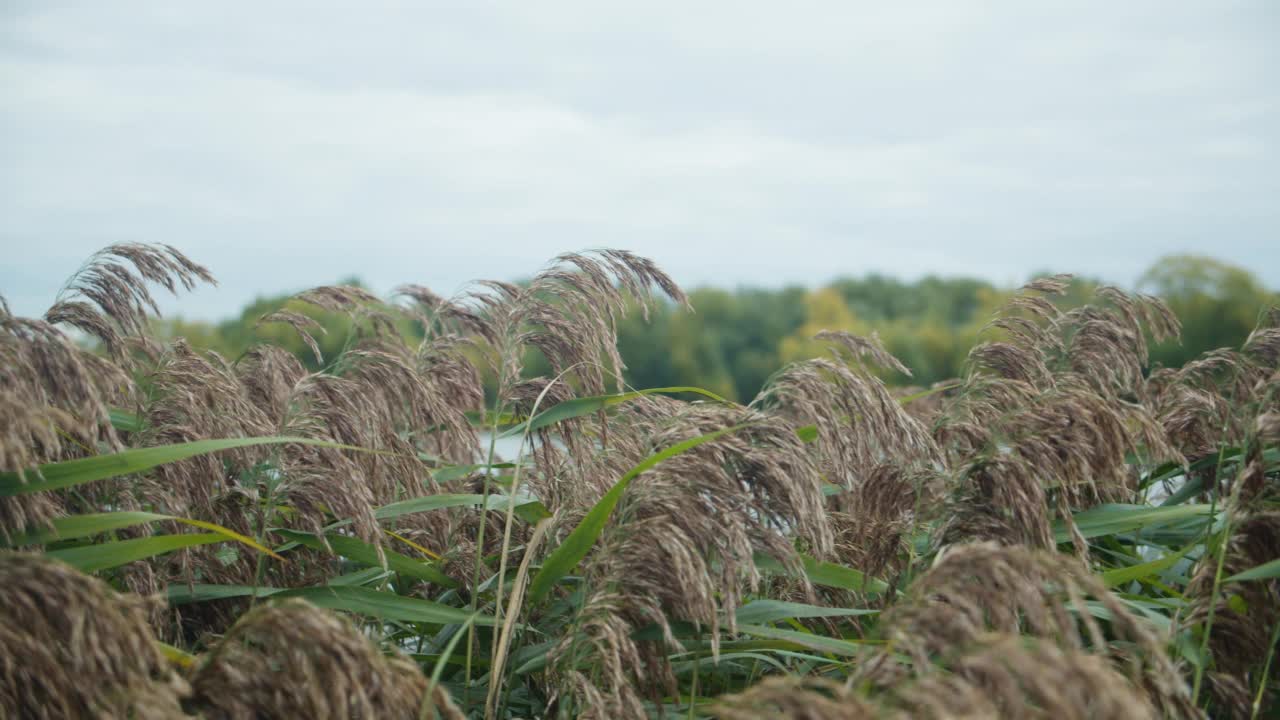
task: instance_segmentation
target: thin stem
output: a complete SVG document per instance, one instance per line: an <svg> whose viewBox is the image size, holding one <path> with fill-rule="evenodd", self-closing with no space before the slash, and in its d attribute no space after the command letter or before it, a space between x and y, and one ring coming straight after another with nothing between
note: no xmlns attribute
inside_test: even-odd
<svg viewBox="0 0 1280 720"><path fill-rule="evenodd" d="M1217 549L1216 565L1206 618L1198 655L1201 661L1197 666L1193 687L1192 704L1197 705L1207 661L1208 646L1220 590L1227 546L1230 544L1233 515L1231 506L1239 488L1239 482L1234 482L1232 488L1231 497L1226 505L1224 525ZM1219 481L1225 445L1220 445L1218 461L1214 475L1215 485ZM1210 509L1211 527L1219 493L1215 489Z"/></svg>
<svg viewBox="0 0 1280 720"><path fill-rule="evenodd" d="M520 449L518 453L511 487L509 491L504 526L504 533L500 556L495 599L495 606L497 610L497 619L501 622L502 605L507 558L510 544L511 532L514 521L514 510L524 464L520 459L526 445L530 443L530 429L532 421L537 415L542 402L552 387L568 373L577 368L580 363L567 368L546 384L537 397L529 413L529 419L522 434ZM497 649L497 638L495 635L494 648L495 654Z"/></svg>
<svg viewBox="0 0 1280 720"><path fill-rule="evenodd" d="M488 499L491 488L492 471L496 450L496 444L502 415L505 410L505 398L507 394L507 385L510 379L506 370L507 365L501 358L513 349L507 346L499 356L497 394L490 432L489 445L484 471L481 506L480 524L478 529L469 606L470 612L474 614L477 610L481 568L484 564L484 542L487 523ZM471 676L476 630L473 623L468 629L468 635L465 670L464 701L470 704Z"/></svg>
<svg viewBox="0 0 1280 720"><path fill-rule="evenodd" d="M1280 620L1275 625L1271 635L1268 652L1262 670L1259 681L1259 686L1252 705L1251 720L1257 718L1261 709L1262 703L1270 676L1270 668L1277 646L1280 642Z"/></svg>

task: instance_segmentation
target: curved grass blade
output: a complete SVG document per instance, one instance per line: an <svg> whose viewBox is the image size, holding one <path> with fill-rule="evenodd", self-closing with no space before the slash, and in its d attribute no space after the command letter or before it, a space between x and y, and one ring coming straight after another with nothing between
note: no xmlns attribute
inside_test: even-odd
<svg viewBox="0 0 1280 720"><path fill-rule="evenodd" d="M665 460L678 455L695 447L746 427L743 423L683 441L651 455L627 472L591 509L560 546L549 555L529 586L528 604L532 605L541 600L559 580L571 571L589 551L602 531L608 519L630 483L634 478Z"/></svg>
<svg viewBox="0 0 1280 720"><path fill-rule="evenodd" d="M48 551L46 555L64 562L86 573L107 569L187 547L223 542L228 539L220 533L192 533L184 534L164 535L94 544L80 547Z"/></svg>
<svg viewBox="0 0 1280 720"><path fill-rule="evenodd" d="M740 633L763 638L784 641L813 650L839 655L851 656L861 653L861 648L859 644L845 640L803 632L782 629L759 625L745 624L738 627Z"/></svg>
<svg viewBox="0 0 1280 720"><path fill-rule="evenodd" d="M53 519L51 529L43 530L17 537L9 544L15 547L81 538L128 527L159 521L172 521L211 531L238 542L278 559L284 560L271 550L249 537L211 522L168 515L138 511L83 514Z"/></svg>
<svg viewBox="0 0 1280 720"><path fill-rule="evenodd" d="M1280 559L1275 559L1227 578L1224 582L1235 582L1266 579L1274 579L1280 576Z"/></svg>
<svg viewBox="0 0 1280 720"><path fill-rule="evenodd" d="M1195 504L1158 507L1139 505L1104 504L1074 515L1074 521L1083 537L1088 538L1109 535L1156 526L1199 517L1208 518L1213 509L1209 504ZM1055 540L1059 543L1070 542L1070 531L1062 521L1058 519L1054 526Z"/></svg>
<svg viewBox="0 0 1280 720"><path fill-rule="evenodd" d="M109 417L109 421L116 430L127 432L137 432L142 430L144 426L143 420L137 415L124 409L112 407L108 410Z"/></svg>
<svg viewBox="0 0 1280 720"><path fill-rule="evenodd" d="M459 641L462 637L467 636L471 627L479 616L475 614L470 614L462 626L456 629L441 654L435 661L435 665L429 681L428 688L424 694L419 712L419 718L425 718L427 709L432 710L433 716L438 716L432 700L435 689L439 684L443 671L449 664Z"/></svg>
<svg viewBox="0 0 1280 720"><path fill-rule="evenodd" d="M192 603L231 598L252 596L265 597L286 591L284 589L267 587L256 587L237 585L225 585L196 583L189 585L185 584L171 585L166 590L168 603L173 606Z"/></svg>
<svg viewBox="0 0 1280 720"><path fill-rule="evenodd" d="M295 437L255 437L206 440L127 450L121 452L46 464L27 470L25 482L15 471L0 472L0 497L5 497L75 486L121 475L141 472L160 465L218 451L251 446L290 443L375 452L370 450L321 440Z"/></svg>
<svg viewBox="0 0 1280 720"><path fill-rule="evenodd" d="M444 560L442 556L426 547L420 544L415 542L404 536L391 530L384 529L383 532L390 537L420 552L435 561L439 561Z"/></svg>
<svg viewBox="0 0 1280 720"><path fill-rule="evenodd" d="M156 645L166 659L170 662L184 669L191 668L197 660L196 656L171 645L158 641L154 641Z"/></svg>
<svg viewBox="0 0 1280 720"><path fill-rule="evenodd" d="M797 553L802 563L805 575L811 583L858 592L868 596L881 595L889 590L888 584L881 580L867 576L858 570L834 563L819 561L803 553ZM784 575L791 574L783 563L772 557L761 553L756 553L753 559L757 568Z"/></svg>
<svg viewBox="0 0 1280 720"><path fill-rule="evenodd" d="M493 494L489 495L486 502L485 496L478 494L449 494L445 493L414 498L389 504L375 510L375 518L379 520L388 520L408 514L452 507L477 507L483 504L490 510L505 510L510 498L504 495ZM533 522L550 516L549 511L537 499L529 498L517 504L516 513L528 522Z"/></svg>
<svg viewBox="0 0 1280 720"><path fill-rule="evenodd" d="M479 625L495 626L495 619L488 615L475 615L462 609L414 597L408 597L357 586L324 586L276 592L273 597L294 597L304 599L319 607L336 610L343 610L382 619L443 625L465 623L469 621Z"/></svg>
<svg viewBox="0 0 1280 720"><path fill-rule="evenodd" d="M404 575L451 588L457 587L457 583L431 564L421 561L386 548L382 550L385 564L379 558L377 548L355 537L334 534L325 536L324 540L312 533L283 529L272 529L273 533L310 548L324 551L326 539L332 551L351 560L373 567L384 567Z"/></svg>
<svg viewBox="0 0 1280 720"><path fill-rule="evenodd" d="M753 600L738 609L735 613L737 624L759 624L794 618L857 616L877 614L881 611L874 609L842 608L824 607L806 604L767 599Z"/></svg>
<svg viewBox="0 0 1280 720"><path fill-rule="evenodd" d="M302 598L319 607L357 613L386 620L440 624L464 623L470 621L472 614L462 609L414 597L409 597L353 585L334 585L296 589L288 589L234 585L195 584L190 586L183 584L168 587L168 599L171 605L177 605L245 596ZM477 615L473 622L492 627L495 623L493 616Z"/></svg>
<svg viewBox="0 0 1280 720"><path fill-rule="evenodd" d="M1189 545L1179 551L1149 562L1131 566L1112 569L1101 574L1104 584L1108 587L1112 587L1154 575L1172 566L1198 546Z"/></svg>

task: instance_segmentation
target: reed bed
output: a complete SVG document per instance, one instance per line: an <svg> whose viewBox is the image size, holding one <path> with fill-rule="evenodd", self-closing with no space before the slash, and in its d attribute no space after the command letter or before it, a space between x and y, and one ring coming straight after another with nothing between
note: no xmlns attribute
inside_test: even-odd
<svg viewBox="0 0 1280 720"><path fill-rule="evenodd" d="M1090 304L1068 310L1053 301L1071 285L1066 275L1032 281L993 318L963 377L927 389L891 390L882 378L911 373L873 337L820 333L829 355L782 367L753 401L742 406L695 387L627 388L616 322L665 302L688 307L684 293L652 261L615 249L563 255L523 285L487 281L452 299L409 284L387 301L355 287L316 287L258 322L298 332L321 370L265 341L232 359L152 336L156 288L176 292L214 281L210 272L170 246L126 244L104 248L74 274L43 318L20 318L0 304L0 716L11 717L397 718L666 717L763 718L1129 718L1264 717L1277 711L1276 649L1280 635L1280 310L1266 312L1244 346L1213 351L1181 368L1150 367L1149 344L1177 337L1180 323L1160 299L1102 287ZM349 317L353 333L341 352L324 357L316 336L324 330L308 307ZM526 361L540 354L552 374L530 378ZM497 438L519 438L515 457L499 457Z"/></svg>

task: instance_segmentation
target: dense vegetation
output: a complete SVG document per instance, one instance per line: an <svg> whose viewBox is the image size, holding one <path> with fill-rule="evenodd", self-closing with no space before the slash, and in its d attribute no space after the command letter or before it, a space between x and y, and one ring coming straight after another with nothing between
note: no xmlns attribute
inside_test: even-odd
<svg viewBox="0 0 1280 720"><path fill-rule="evenodd" d="M686 328L689 299L650 261L620 251L567 255L523 285L490 282L449 301L411 285L390 304L354 286L319 287L263 309L227 357L155 332L150 287L181 288L213 278L173 248L118 244L90 259L43 318L0 318L0 626L0 713L7 717L798 717L1259 717L1276 708L1275 651L1280 630L1280 310L1243 312L1240 298L1212 296L1203 261L1175 260L1154 277L1170 301L1043 276L1018 291L925 303L889 281L719 297L734 306L791 298L789 310L723 310L755 319L740 339ZM751 369L722 383L738 394L764 386L748 405L663 377L662 388L625 392L618 335L644 335L623 315L646 319L696 358L709 341ZM881 378L905 376L907 366L863 327L881 325L856 299L892 287L883 326L975 325L963 366L934 365L916 379L960 378L925 390L893 389ZM1239 343L1166 368L1151 361L1206 298L1260 321ZM499 436L520 439L517 457L496 457ZM96 350L70 340L63 327L96 340ZM654 363L636 353L632 380Z"/></svg>
<svg viewBox="0 0 1280 720"><path fill-rule="evenodd" d="M657 302L648 318L634 312L618 320L618 348L627 365L623 376L630 387L658 387L693 384L739 402L747 402L762 389L770 375L784 364L826 353L813 336L821 330L841 330L864 336L876 332L887 349L911 369L911 377L895 372L877 373L887 383L929 385L961 376L968 353L993 315L1015 292L975 279L927 277L910 283L872 274L863 278L846 278L817 289L697 289L688 294L694 312L672 302ZM1158 261L1139 279L1139 289L1163 298L1183 323L1181 337L1152 345L1150 356L1154 366L1177 367L1211 349L1239 346L1258 323L1258 313L1280 300L1246 270L1203 257L1171 256ZM310 370L320 366L295 332L258 326L258 319L287 305L291 295L259 298L234 318L215 324L171 319L159 321L154 331L159 337L184 338L195 347L235 359L258 342L269 341L293 351ZM317 339L326 356L333 356L347 343L351 324L345 316L295 302L290 308L308 315L325 327L325 334ZM1066 309L1086 304L1100 283L1078 278L1056 304ZM525 360L532 375L549 371L541 357L532 352ZM403 330L419 341L416 325L404 324ZM353 277L343 284L361 286Z"/></svg>

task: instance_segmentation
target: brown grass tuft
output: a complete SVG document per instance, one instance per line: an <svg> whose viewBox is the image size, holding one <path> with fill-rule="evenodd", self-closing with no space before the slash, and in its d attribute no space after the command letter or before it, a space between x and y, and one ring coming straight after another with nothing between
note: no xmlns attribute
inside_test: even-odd
<svg viewBox="0 0 1280 720"><path fill-rule="evenodd" d="M1100 581L1069 556L987 543L949 548L936 560L934 566L911 585L906 595L886 613L881 624L888 647L879 657L865 664L859 673L871 683L889 688L912 674L928 674L937 662L949 667L951 657L993 631L1042 639L1071 652L1089 652L1106 657L1136 686L1143 689L1153 706L1162 712L1180 717L1197 716L1184 682L1165 652L1165 643L1146 622L1132 614ZM1110 618L1106 631L1094 616L1094 607ZM910 665L903 665L897 658L904 658ZM1108 636L1119 641L1108 644Z"/></svg>
<svg viewBox="0 0 1280 720"><path fill-rule="evenodd" d="M181 718L180 699L188 690L186 683L176 676L161 654L147 624L145 603L141 598L116 594L103 582L53 560L34 555L0 551L0 715L10 718Z"/></svg>
<svg viewBox="0 0 1280 720"><path fill-rule="evenodd" d="M384 657L365 636L344 619L297 599L259 608L245 614L193 672L191 709L209 719L248 720L259 718L313 718L317 720L418 718L428 682L414 663L400 656ZM432 698L444 718L463 717L441 691Z"/></svg>

